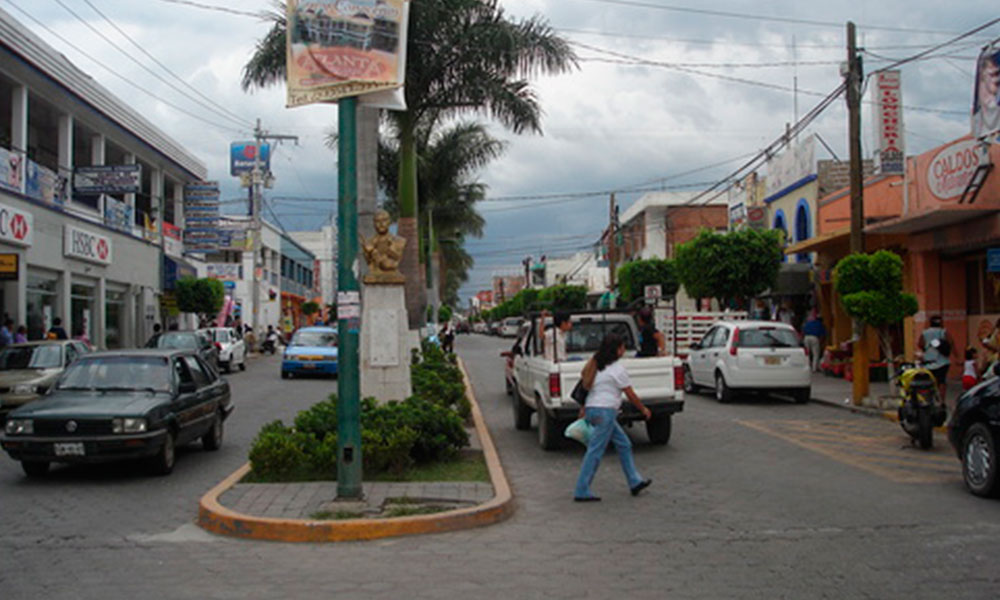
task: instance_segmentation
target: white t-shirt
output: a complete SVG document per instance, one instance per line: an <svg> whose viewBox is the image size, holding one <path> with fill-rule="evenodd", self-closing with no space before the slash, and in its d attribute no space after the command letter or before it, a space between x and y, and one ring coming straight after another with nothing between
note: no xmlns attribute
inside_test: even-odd
<svg viewBox="0 0 1000 600"><path fill-rule="evenodd" d="M559 328L553 327L545 331L544 336L544 356L548 361L556 362L556 356L558 356L558 362L562 362L567 359L566 350L566 333ZM555 343L553 346L553 338L555 338Z"/></svg>
<svg viewBox="0 0 1000 600"><path fill-rule="evenodd" d="M977 376L976 371L975 360L966 360L964 363L964 367L963 376L970 376L976 378Z"/></svg>
<svg viewBox="0 0 1000 600"><path fill-rule="evenodd" d="M622 391L632 385L628 374L621 362L617 361L597 372L586 400L586 407L618 409L622 401Z"/></svg>

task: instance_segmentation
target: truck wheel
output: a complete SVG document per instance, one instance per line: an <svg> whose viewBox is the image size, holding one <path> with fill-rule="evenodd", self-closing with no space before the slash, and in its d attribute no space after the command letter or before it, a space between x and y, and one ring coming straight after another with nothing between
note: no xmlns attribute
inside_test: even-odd
<svg viewBox="0 0 1000 600"><path fill-rule="evenodd" d="M647 433L650 443L657 445L666 445L671 437L672 427L672 419L670 414L653 418L646 422L646 427Z"/></svg>
<svg viewBox="0 0 1000 600"><path fill-rule="evenodd" d="M715 396L718 402L723 403L728 403L732 401L733 397L733 390L726 384L725 379L721 372L717 372L715 378Z"/></svg>
<svg viewBox="0 0 1000 600"><path fill-rule="evenodd" d="M1000 495L1000 478L997 473L998 469L996 449L997 449L997 438L985 423L974 423L963 438L962 451L962 459L963 475L965 483L970 492L978 496L987 497L994 497Z"/></svg>
<svg viewBox="0 0 1000 600"><path fill-rule="evenodd" d="M524 431L530 429L532 411L530 407L526 405L520 397L520 394L515 390L512 400L512 404L514 413L514 419L515 429Z"/></svg>
<svg viewBox="0 0 1000 600"><path fill-rule="evenodd" d="M694 394L698 392L699 386L694 382L693 375L689 366L685 365L683 368L683 382L684 392L688 394Z"/></svg>
<svg viewBox="0 0 1000 600"><path fill-rule="evenodd" d="M538 429L539 443L542 448L547 451L557 449L561 440L561 432L558 426L558 421L547 413L542 406L538 411Z"/></svg>

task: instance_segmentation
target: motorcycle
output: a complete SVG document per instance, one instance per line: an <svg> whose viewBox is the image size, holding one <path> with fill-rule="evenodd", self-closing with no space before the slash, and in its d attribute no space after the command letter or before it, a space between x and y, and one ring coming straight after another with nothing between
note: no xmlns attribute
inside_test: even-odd
<svg viewBox="0 0 1000 600"><path fill-rule="evenodd" d="M273 355L275 353L279 339L276 333L272 332L266 336L262 344L262 352L267 352Z"/></svg>
<svg viewBox="0 0 1000 600"><path fill-rule="evenodd" d="M931 371L916 364L904 363L901 367L896 380L900 395L900 402L898 410L899 423L905 432L923 449L930 449L933 445L933 429L946 421L946 408L941 400L938 390L938 384Z"/></svg>

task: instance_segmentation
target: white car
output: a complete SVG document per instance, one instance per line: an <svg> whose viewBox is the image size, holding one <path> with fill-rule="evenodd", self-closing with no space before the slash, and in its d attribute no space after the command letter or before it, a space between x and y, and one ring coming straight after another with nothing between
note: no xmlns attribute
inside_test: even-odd
<svg viewBox="0 0 1000 600"><path fill-rule="evenodd" d="M524 319L520 317L509 317L504 319L499 331L499 335L503 337L515 337L517 336L522 324L524 323Z"/></svg>
<svg viewBox="0 0 1000 600"><path fill-rule="evenodd" d="M784 323L763 321L723 321L715 324L700 341L692 345L684 366L684 386L686 392L692 393L703 387L714 389L716 399L723 403L730 401L742 391L771 392L790 396L798 403L808 402L811 394L811 373L806 351L793 327Z"/></svg>
<svg viewBox="0 0 1000 600"><path fill-rule="evenodd" d="M246 345L242 338L237 335L235 329L227 327L217 327L198 330L208 336L215 346L218 352L218 361L219 369L231 374L237 365L241 371L246 369Z"/></svg>

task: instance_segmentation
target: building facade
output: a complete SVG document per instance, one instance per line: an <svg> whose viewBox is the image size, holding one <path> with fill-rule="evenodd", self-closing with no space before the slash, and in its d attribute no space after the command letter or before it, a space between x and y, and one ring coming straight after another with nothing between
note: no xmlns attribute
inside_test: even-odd
<svg viewBox="0 0 1000 600"><path fill-rule="evenodd" d="M337 288L337 230L334 224L324 226L318 231L307 231L289 232L290 236L299 244L314 255L317 261L314 267L316 293L312 299L321 305L321 316L324 320L335 319L336 315L329 315L328 307L335 303Z"/></svg>

